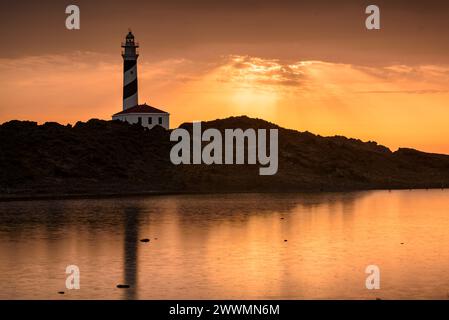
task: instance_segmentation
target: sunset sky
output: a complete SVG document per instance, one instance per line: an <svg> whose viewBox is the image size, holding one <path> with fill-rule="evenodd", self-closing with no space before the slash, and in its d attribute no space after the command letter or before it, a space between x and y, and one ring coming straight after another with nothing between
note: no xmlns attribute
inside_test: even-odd
<svg viewBox="0 0 449 320"><path fill-rule="evenodd" d="M443 1L261 1L194 1L53 1L42 1L1 1L0 6L0 123L15 119L43 122L56 121L64 124L92 118L108 119L122 108L122 61L120 44L131 27L140 45L139 72L139 100L171 113L171 128L188 121L217 119L235 115L245 115L262 118L288 128L324 135L342 135L368 140L374 140L395 150L401 145L431 152L449 153L449 1ZM370 4L379 5L381 12L381 30L371 31L365 29L365 7ZM81 30L70 31L65 28L65 7L76 3L81 9Z"/></svg>

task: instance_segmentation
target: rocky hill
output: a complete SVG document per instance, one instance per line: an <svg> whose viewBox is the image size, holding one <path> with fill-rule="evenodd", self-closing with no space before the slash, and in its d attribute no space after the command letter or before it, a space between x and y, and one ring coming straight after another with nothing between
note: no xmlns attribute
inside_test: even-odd
<svg viewBox="0 0 449 320"><path fill-rule="evenodd" d="M151 130L117 121L91 120L85 123L79 122L72 127L53 123L38 125L34 122L22 121L11 121L0 125L0 194L3 198L20 195L36 196L43 195L83 195L180 192L257 192L322 191L354 190L359 189L426 188L441 188L449 185L449 156L422 152L405 148L394 152L374 142L364 142L339 136L323 137L310 133L284 129L268 122L242 116L201 123L203 129L216 128L220 130L236 128L277 128L279 132L279 168L277 174L272 176L259 176L259 165L172 165L169 155L174 142L170 142L170 132L158 126ZM182 127L191 130L191 124L183 124Z"/></svg>

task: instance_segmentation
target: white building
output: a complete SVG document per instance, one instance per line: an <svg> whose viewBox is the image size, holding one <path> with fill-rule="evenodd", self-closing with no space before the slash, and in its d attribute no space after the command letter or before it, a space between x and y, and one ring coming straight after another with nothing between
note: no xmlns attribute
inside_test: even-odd
<svg viewBox="0 0 449 320"><path fill-rule="evenodd" d="M145 104L141 105L138 105L124 110L120 112L113 115L111 119L116 120L126 121L132 124L140 124L145 127L150 128L154 127L155 125L159 125L166 129L169 129L169 113Z"/></svg>
<svg viewBox="0 0 449 320"><path fill-rule="evenodd" d="M134 40L134 36L130 30L127 35L124 43L122 43L122 56L124 60L123 107L123 111L117 113L112 116L112 120L117 120L126 121L133 124L136 123L140 124L145 127L150 128L159 125L169 130L169 113L145 104L141 105L138 104L138 88L137 65L137 60L139 55L137 49L140 46Z"/></svg>

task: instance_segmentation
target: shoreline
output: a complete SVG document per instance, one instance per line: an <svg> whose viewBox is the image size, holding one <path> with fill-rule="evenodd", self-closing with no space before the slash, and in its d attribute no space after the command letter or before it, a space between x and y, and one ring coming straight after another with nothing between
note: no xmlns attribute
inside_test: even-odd
<svg viewBox="0 0 449 320"><path fill-rule="evenodd" d="M133 192L111 193L86 193L66 194L62 193L42 194L35 195L33 194L12 194L10 195L0 194L0 202L27 201L52 200L92 199L114 199L138 197L160 196L181 195L203 195L226 194L252 194L256 193L265 194L281 194L304 193L336 193L357 192L372 191L421 190L435 190L439 189L444 190L447 188L441 187L421 187L415 188L397 187L395 188L381 188L337 189L328 189L324 190L310 189L303 189L283 191L264 190L239 191L189 191L151 191Z"/></svg>

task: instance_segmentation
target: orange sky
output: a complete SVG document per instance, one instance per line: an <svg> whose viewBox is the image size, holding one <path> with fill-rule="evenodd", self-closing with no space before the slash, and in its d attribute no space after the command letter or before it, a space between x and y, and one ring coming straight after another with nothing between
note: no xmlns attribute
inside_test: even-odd
<svg viewBox="0 0 449 320"><path fill-rule="evenodd" d="M44 17L26 16L25 4L3 19L0 33L5 40L5 30L11 29L15 13L17 22L30 18L29 24L18 26L10 51L4 42L0 59L0 123L13 119L69 123L94 118L107 119L121 108L122 78L122 63L120 45L129 25L136 25L135 34L142 47L139 61L139 100L171 112L171 128L185 121L214 119L243 114L272 121L282 126L323 135L341 135L379 142L393 149L404 146L432 152L449 153L449 103L449 70L447 26L449 17L436 7L432 10L411 5L381 8L383 29L375 34L364 30L364 5L343 1L340 9L326 6L329 2L295 8L300 19L292 18L291 3L274 7L259 6L248 0L248 6L239 6L231 0L237 10L227 7L215 8L211 5L184 7L156 5L150 8L140 1L131 1L138 17L106 21L106 12L117 17L131 10L114 3L94 16L94 7L87 2L79 1L82 15L81 31L67 31L64 27L64 5L46 6ZM155 18L165 12L168 21L145 19L145 13Z"/></svg>

